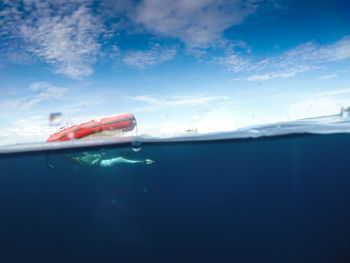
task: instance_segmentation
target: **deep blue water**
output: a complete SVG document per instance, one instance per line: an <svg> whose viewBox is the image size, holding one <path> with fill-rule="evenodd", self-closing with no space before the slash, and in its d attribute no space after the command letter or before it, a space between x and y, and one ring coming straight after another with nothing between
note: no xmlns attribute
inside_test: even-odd
<svg viewBox="0 0 350 263"><path fill-rule="evenodd" d="M143 146L139 152L118 148L106 150L106 156L117 156L121 152L129 151L129 158L149 158L156 161L151 165L122 165L110 168L80 167L67 161L58 154L51 154L50 161L56 169L50 169L45 162L45 154L31 154L0 158L0 237L1 245L0 262L256 262L350 262L350 133L327 135L289 136L219 142L171 143Z"/></svg>

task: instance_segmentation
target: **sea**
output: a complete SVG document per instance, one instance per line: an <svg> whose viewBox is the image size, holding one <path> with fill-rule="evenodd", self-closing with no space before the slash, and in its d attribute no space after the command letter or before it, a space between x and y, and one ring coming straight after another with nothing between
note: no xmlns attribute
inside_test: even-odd
<svg viewBox="0 0 350 263"><path fill-rule="evenodd" d="M350 262L350 118L343 114L283 123L251 127L237 131L166 138L156 138L144 136L96 140L8 145L0 148L0 262L46 262L50 263L83 262L267 262ZM105 159L120 157L133 160L152 159L154 163L118 164L112 167L103 167L83 165L71 161L67 156L80 156L83 152L98 153Z"/></svg>

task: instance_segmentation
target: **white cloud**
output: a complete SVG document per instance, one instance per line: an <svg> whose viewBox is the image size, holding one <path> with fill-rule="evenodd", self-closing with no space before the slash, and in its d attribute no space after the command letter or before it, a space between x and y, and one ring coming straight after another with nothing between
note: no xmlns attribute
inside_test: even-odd
<svg viewBox="0 0 350 263"><path fill-rule="evenodd" d="M145 96L141 96L131 97L131 99L142 102L144 102L151 105L158 106L193 106L204 105L209 103L213 101L222 100L226 100L229 98L225 96L204 96L200 95L188 96L176 96L165 98L157 98L153 96L147 95L143 95Z"/></svg>
<svg viewBox="0 0 350 263"><path fill-rule="evenodd" d="M213 44L222 38L223 31L228 28L235 25L241 24L248 15L254 13L257 8L256 1L252 0L247 1L239 0L183 0L179 1L167 0L144 0L136 7L136 11L131 14L129 17L137 23L141 24L147 29L161 35L180 39L190 47L206 47Z"/></svg>
<svg viewBox="0 0 350 263"><path fill-rule="evenodd" d="M333 79L338 77L338 75L336 74L330 74L328 75L324 75L319 77L319 79L324 80Z"/></svg>
<svg viewBox="0 0 350 263"><path fill-rule="evenodd" d="M55 72L67 75L73 78L77 78L89 75L93 73L92 64L96 61L96 57L100 47L98 40L100 33L103 32L103 25L97 16L93 14L91 8L87 7L87 1L77 1L66 3L59 1L52 1L50 2L38 0L27 0L23 2L14 0L6 2L0 15L5 16L0 21L0 34L7 37L8 50L11 50L11 45L15 45L21 52L26 51L40 58L47 63L53 66ZM16 56L12 61L19 60Z"/></svg>
<svg viewBox="0 0 350 263"><path fill-rule="evenodd" d="M280 59L287 59L287 64L292 63L294 64L299 63L303 63L317 64L325 62L329 62L342 60L350 58L350 37L348 35L342 39L334 43L328 44L322 46L317 44L313 42L309 42L305 44L302 44L295 48L285 53Z"/></svg>
<svg viewBox="0 0 350 263"><path fill-rule="evenodd" d="M324 97L340 95L346 94L350 93L350 88L346 89L331 91L319 93L314 94L313 96L316 97Z"/></svg>
<svg viewBox="0 0 350 263"><path fill-rule="evenodd" d="M163 48L158 45L157 45L152 48L152 49L144 51L134 51L130 52L124 56L123 61L126 65L140 69L143 69L155 66L162 63L173 59L177 52L175 48Z"/></svg>
<svg viewBox="0 0 350 263"><path fill-rule="evenodd" d="M300 69L301 70L296 70L288 72L279 73L273 72L265 74L259 75L248 76L247 81L256 81L260 82L261 81L265 81L278 78L283 78L281 79L293 77L299 73L302 72L309 70L306 67L304 70Z"/></svg>
<svg viewBox="0 0 350 263"><path fill-rule="evenodd" d="M47 17L40 18L37 22L33 22L29 24L25 24L21 26L21 34L28 43L27 49L45 60L45 61L54 66L55 72L65 74L71 77L76 78L92 74L93 70L91 64L95 62L96 56L100 46L97 42L97 37L101 29L95 22L93 17L85 6L81 6L69 15L63 17L59 16Z"/></svg>
<svg viewBox="0 0 350 263"><path fill-rule="evenodd" d="M13 99L9 100L6 100L1 103L0 104L0 109L7 109L20 108L21 102L21 100L19 99Z"/></svg>
<svg viewBox="0 0 350 263"><path fill-rule="evenodd" d="M254 61L247 55L236 53L231 53L224 57L219 57L215 58L216 63L220 64L226 67L226 69L235 73L245 73L258 72L258 74L251 75L246 78L249 81L265 81L280 78L288 78L293 77L300 73L321 68L327 68L330 64L340 62L340 61L350 59L350 36L347 36L336 42L324 45L318 45L313 42L302 44L278 56L266 58L266 59L258 61ZM323 79L332 78L337 76L329 75L322 78Z"/></svg>
<svg viewBox="0 0 350 263"><path fill-rule="evenodd" d="M28 110L34 106L34 105L44 101L47 101L53 99L58 99L62 97L66 92L68 88L57 87L45 82L35 82L30 85L29 89L32 93L32 95L24 98L16 99L10 99L3 101L0 105L0 109L9 110L11 109Z"/></svg>
<svg viewBox="0 0 350 263"><path fill-rule="evenodd" d="M217 58L217 62L227 68L227 70L231 71L235 73L241 72L248 71L252 70L253 65L249 59L238 55L239 54L233 54L226 56Z"/></svg>

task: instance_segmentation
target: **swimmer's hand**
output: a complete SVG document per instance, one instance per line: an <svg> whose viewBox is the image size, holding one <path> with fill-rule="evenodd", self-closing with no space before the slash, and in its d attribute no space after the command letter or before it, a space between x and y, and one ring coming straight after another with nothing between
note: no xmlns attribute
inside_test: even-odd
<svg viewBox="0 0 350 263"><path fill-rule="evenodd" d="M154 161L150 159L146 159L145 162L146 164L150 164L154 163Z"/></svg>

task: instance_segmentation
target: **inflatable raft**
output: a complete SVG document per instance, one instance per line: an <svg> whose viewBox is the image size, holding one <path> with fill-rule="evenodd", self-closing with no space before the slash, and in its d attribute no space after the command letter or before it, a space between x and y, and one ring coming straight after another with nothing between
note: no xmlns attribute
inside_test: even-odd
<svg viewBox="0 0 350 263"><path fill-rule="evenodd" d="M47 140L47 142L67 141L68 140L86 138L90 136L95 134L102 133L105 131L114 131L125 132L130 131L134 129L136 125L136 120L134 116L128 112L124 114L103 118L99 120L93 120L79 125L75 125L71 127L62 130L56 133L51 135Z"/></svg>

